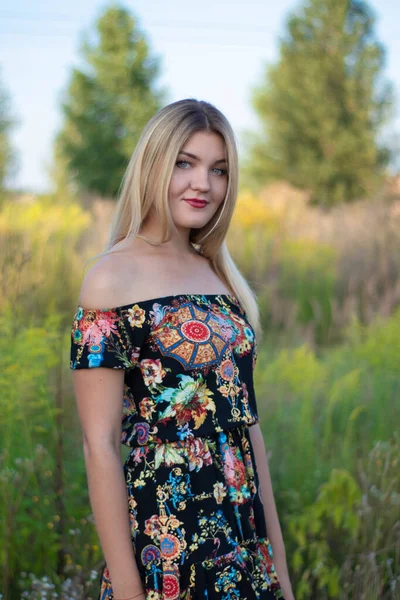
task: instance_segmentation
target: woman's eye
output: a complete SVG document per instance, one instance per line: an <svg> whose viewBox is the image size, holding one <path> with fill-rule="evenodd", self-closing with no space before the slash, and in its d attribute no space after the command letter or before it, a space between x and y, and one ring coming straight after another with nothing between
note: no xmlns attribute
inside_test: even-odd
<svg viewBox="0 0 400 600"><path fill-rule="evenodd" d="M176 162L176 165L181 168L188 168L184 165L189 165L191 164L187 161L181 160Z"/></svg>
<svg viewBox="0 0 400 600"><path fill-rule="evenodd" d="M217 174L222 176L223 175L227 174L227 170L225 169L214 168L213 170L215 173L215 171L219 172Z"/></svg>

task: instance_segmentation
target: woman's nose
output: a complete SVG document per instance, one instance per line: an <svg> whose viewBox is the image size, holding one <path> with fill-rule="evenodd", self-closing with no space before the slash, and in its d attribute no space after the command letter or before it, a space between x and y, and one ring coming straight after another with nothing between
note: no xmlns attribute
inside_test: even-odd
<svg viewBox="0 0 400 600"><path fill-rule="evenodd" d="M208 191L210 188L209 172L208 169L198 168L193 171L193 174L191 184L192 189L195 190Z"/></svg>

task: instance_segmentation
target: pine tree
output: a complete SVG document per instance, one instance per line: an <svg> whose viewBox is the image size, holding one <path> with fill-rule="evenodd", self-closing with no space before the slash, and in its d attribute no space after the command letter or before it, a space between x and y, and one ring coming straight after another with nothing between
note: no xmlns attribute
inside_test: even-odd
<svg viewBox="0 0 400 600"><path fill-rule="evenodd" d="M280 55L277 63L267 68L264 81L253 93L253 105L261 123L260 132L248 136L249 151L244 170L245 177L258 187L273 179L285 179L294 185L310 191L314 202L327 206L365 196L375 191L390 160L390 150L382 140L382 129L391 114L393 97L391 85L383 80L384 50L374 34L375 18L366 2L351 0L307 0L304 6L289 16L285 35L280 42Z"/></svg>
<svg viewBox="0 0 400 600"><path fill-rule="evenodd" d="M55 142L55 161L59 160L67 165L69 181L73 183L75 189L99 194L103 196L114 196L118 190L128 161L146 122L162 106L164 91L155 89L155 83L159 73L159 59L150 55L149 46L144 36L139 30L135 18L124 8L114 5L102 14L96 24L96 41L84 41L81 49L85 65L82 69L74 69L62 109L65 119L63 127Z"/></svg>

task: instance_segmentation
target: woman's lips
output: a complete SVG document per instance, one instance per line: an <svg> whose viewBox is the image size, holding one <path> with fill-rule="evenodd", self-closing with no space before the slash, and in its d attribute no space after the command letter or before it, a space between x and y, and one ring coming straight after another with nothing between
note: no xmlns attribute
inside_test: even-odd
<svg viewBox="0 0 400 600"><path fill-rule="evenodd" d="M185 201L193 207L198 208L204 208L208 203L207 201L194 198L190 198L192 199L184 199Z"/></svg>

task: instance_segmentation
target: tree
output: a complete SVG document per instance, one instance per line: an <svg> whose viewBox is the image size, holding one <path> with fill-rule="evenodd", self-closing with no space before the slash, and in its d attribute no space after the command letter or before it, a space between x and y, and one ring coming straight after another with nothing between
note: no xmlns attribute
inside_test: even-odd
<svg viewBox="0 0 400 600"><path fill-rule="evenodd" d="M66 164L69 181L80 191L87 191L105 196L114 196L120 185L129 158L147 121L161 106L164 92L155 88L155 81L159 72L159 59L150 56L149 47L144 35L139 31L134 17L124 8L114 5L104 11L97 21L94 41L85 40L81 49L85 65L82 70L73 70L67 94L62 106L65 121L62 129L55 141L55 158Z"/></svg>
<svg viewBox="0 0 400 600"><path fill-rule="evenodd" d="M10 136L11 131L15 123L15 121L11 114L10 105L10 97L1 81L0 83L0 190L4 189L8 178L14 173L17 166L16 154L12 147Z"/></svg>
<svg viewBox="0 0 400 600"><path fill-rule="evenodd" d="M390 160L391 152L382 139L382 129L390 116L393 98L391 85L383 80L384 50L374 35L375 18L366 2L353 0L307 0L304 6L288 17L286 33L280 42L280 55L276 64L267 67L264 80L254 91L252 101L261 123L260 133L247 136L249 151L244 170L245 176L258 187L272 179L283 178L296 186L310 190L314 202L327 206L344 201L350 201L375 191Z"/></svg>

